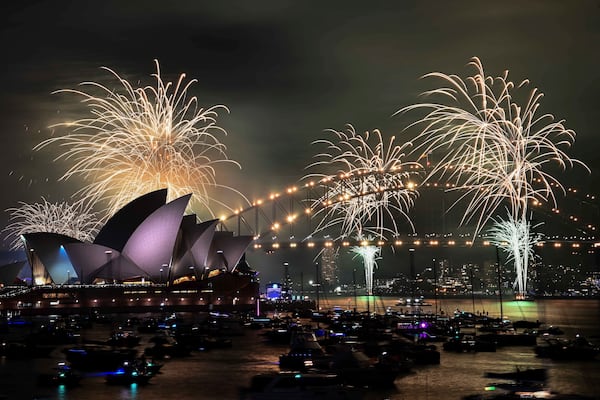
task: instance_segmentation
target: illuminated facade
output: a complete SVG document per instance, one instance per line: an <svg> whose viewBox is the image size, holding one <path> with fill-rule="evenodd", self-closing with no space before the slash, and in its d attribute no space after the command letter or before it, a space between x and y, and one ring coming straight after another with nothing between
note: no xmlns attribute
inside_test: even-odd
<svg viewBox="0 0 600 400"><path fill-rule="evenodd" d="M33 285L64 284L72 277L76 277L81 285L102 282L116 283L142 281L158 283L173 283L182 280L198 280L224 272L233 272L252 240L252 236L233 236L233 232L216 232L218 219L197 224L195 215L183 215L192 195L187 195L166 203L167 191L164 189L149 193L132 201L113 216L100 231L93 243L85 243L64 235L42 232L23 235L28 260L32 270L32 281Z"/></svg>

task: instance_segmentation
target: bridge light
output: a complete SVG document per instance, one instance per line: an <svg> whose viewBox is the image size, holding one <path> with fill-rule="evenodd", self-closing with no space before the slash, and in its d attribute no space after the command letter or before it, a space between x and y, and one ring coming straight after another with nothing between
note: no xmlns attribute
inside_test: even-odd
<svg viewBox="0 0 600 400"><path fill-rule="evenodd" d="M312 248L316 245L315 244L314 242L308 242L307 245L307 247Z"/></svg>
<svg viewBox="0 0 600 400"><path fill-rule="evenodd" d="M343 241L342 244L343 247L346 247L350 245L350 242L346 241Z"/></svg>
<svg viewBox="0 0 600 400"><path fill-rule="evenodd" d="M485 246L489 246L490 244L490 242L488 241L483 241L483 245Z"/></svg>
<svg viewBox="0 0 600 400"><path fill-rule="evenodd" d="M556 248L558 248L562 247L562 244L557 242L552 245Z"/></svg>
<svg viewBox="0 0 600 400"><path fill-rule="evenodd" d="M397 240L393 243L397 246L400 246L404 243L400 240Z"/></svg>
<svg viewBox="0 0 600 400"><path fill-rule="evenodd" d="M369 242L366 240L364 240L360 242L360 245L363 246L368 246Z"/></svg>
<svg viewBox="0 0 600 400"><path fill-rule="evenodd" d="M297 247L297 243L293 242L291 243L290 244L290 248L295 248Z"/></svg>
<svg viewBox="0 0 600 400"><path fill-rule="evenodd" d="M272 246L272 248L277 249L280 247L279 243L273 243Z"/></svg>
<svg viewBox="0 0 600 400"><path fill-rule="evenodd" d="M280 228L280 224L278 223L274 223L272 227L273 230L278 230Z"/></svg>
<svg viewBox="0 0 600 400"><path fill-rule="evenodd" d="M450 240L449 242L448 240L448 245L452 246L455 245L456 242L454 240Z"/></svg>
<svg viewBox="0 0 600 400"><path fill-rule="evenodd" d="M378 241L377 243L378 247L379 245L380 247L385 245L385 242L383 241Z"/></svg>
<svg viewBox="0 0 600 400"><path fill-rule="evenodd" d="M312 210L310 208L306 208L305 211L306 214L311 214Z"/></svg>
<svg viewBox="0 0 600 400"><path fill-rule="evenodd" d="M414 245L418 245L417 246L421 244L421 241L417 240L415 242L414 240Z"/></svg>

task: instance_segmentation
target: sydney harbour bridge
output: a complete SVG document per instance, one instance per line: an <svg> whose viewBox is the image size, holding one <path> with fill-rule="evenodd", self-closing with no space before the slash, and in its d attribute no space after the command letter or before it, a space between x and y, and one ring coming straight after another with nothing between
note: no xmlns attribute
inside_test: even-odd
<svg viewBox="0 0 600 400"><path fill-rule="evenodd" d="M349 201L335 189L333 180L324 179L317 182L312 181L291 186L279 192L275 192L253 201L251 205L220 217L220 227L237 235L250 235L254 237L252 248L273 251L282 248L299 248L348 247L367 243L379 246L464 247L489 246L484 232L473 237L468 226L460 226L460 215L451 207L457 193L451 193L453 185L447 182L427 182L422 185L416 181L403 184L420 193L415 201L414 213L408 216L415 221L414 232L407 223L404 233L396 233L391 237L372 237L368 239L352 237L340 237L333 226L315 234L315 228L328 225L325 219L331 216L323 211L337 202ZM595 195L584 193L575 188L567 187L561 202L562 208L533 201L532 221L543 222L544 239L537 245L547 245L555 247L593 248L598 246L596 221L599 215L598 202ZM398 190L398 182L383 182L378 191L383 192ZM348 187L356 187L356 180L364 177L340 176L338 180L347 182ZM364 192L355 196L374 194ZM320 201L325 198L329 201Z"/></svg>

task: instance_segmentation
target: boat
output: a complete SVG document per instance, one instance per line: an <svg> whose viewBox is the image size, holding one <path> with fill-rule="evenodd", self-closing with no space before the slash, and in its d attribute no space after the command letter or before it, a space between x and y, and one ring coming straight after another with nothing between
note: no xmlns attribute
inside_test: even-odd
<svg viewBox="0 0 600 400"><path fill-rule="evenodd" d="M548 378L547 368L533 368L521 369L517 367L514 371L504 372L486 372L484 376L488 378L499 379L504 379L508 380L532 382L532 381L545 382Z"/></svg>
<svg viewBox="0 0 600 400"><path fill-rule="evenodd" d="M9 359L21 359L44 358L48 357L50 353L54 350L55 346L51 345L38 345L29 341L26 343L19 341L14 341L10 342L4 341L0 341L0 357L5 357Z"/></svg>
<svg viewBox="0 0 600 400"><path fill-rule="evenodd" d="M62 385L67 386L75 386L79 384L82 377L80 374L75 372L67 363L63 362L59 362L56 367L54 373L50 374L43 374L39 376L39 384L42 386L58 386Z"/></svg>
<svg viewBox="0 0 600 400"><path fill-rule="evenodd" d="M273 372L256 375L252 378L250 387L240 389L240 400L306 400L310 399L327 400L345 400L362 399L364 396L364 390L358 388L347 386L340 382L339 378L336 374L313 372L302 373L296 372Z"/></svg>
<svg viewBox="0 0 600 400"><path fill-rule="evenodd" d="M432 306L432 304L423 300L422 298L407 298L403 299L399 299L395 304L396 306L405 307L423 307Z"/></svg>
<svg viewBox="0 0 600 400"><path fill-rule="evenodd" d="M152 375L159 374L164 364L159 363L152 359L146 359L146 357L142 355L141 357L137 358L132 361L133 365L140 370Z"/></svg>
<svg viewBox="0 0 600 400"><path fill-rule="evenodd" d="M63 350L67 360L73 368L86 371L95 370L97 371L108 370L119 367L126 361L134 359L138 352L134 349L122 348L114 348L107 346L86 344L86 345L67 348Z"/></svg>
<svg viewBox="0 0 600 400"><path fill-rule="evenodd" d="M128 347L130 348L135 347L140 344L141 336L136 335L131 331L118 330L120 331L113 332L110 337L106 342L107 345L117 347Z"/></svg>
<svg viewBox="0 0 600 400"><path fill-rule="evenodd" d="M116 370L106 374L106 383L116 385L139 384L147 384L154 374L145 369L139 368L136 363L125 361L121 367Z"/></svg>
<svg viewBox="0 0 600 400"><path fill-rule="evenodd" d="M358 387L380 388L385 387L392 387L396 379L403 373L408 372L406 368L401 368L400 364L392 358L382 356L378 360L374 362L364 353L343 344L334 346L335 350L331 357L331 362L326 372L336 373L342 383Z"/></svg>
<svg viewBox="0 0 600 400"><path fill-rule="evenodd" d="M476 394L463 397L463 400L504 400L527 399L541 399L564 400L592 400L593 398L586 396L575 394L568 394L553 392L544 385L539 383L515 382L513 383L493 383L486 385L484 394Z"/></svg>
<svg viewBox="0 0 600 400"><path fill-rule="evenodd" d="M496 343L496 345L500 347L505 346L535 346L537 342L537 336L533 333L526 333L528 332L519 333L509 330L499 331L492 333L486 333L478 335L479 338L486 341Z"/></svg>
<svg viewBox="0 0 600 400"><path fill-rule="evenodd" d="M443 344L443 348L445 351L466 352L496 352L496 343L491 341L487 341L478 337L478 336L473 335L460 334L450 338Z"/></svg>
<svg viewBox="0 0 600 400"><path fill-rule="evenodd" d="M159 359L183 357L189 356L191 354L192 348L186 344L182 344L172 337L167 335L158 335L151 338L150 342L154 343L154 346L145 348L144 355L155 359Z"/></svg>
<svg viewBox="0 0 600 400"><path fill-rule="evenodd" d="M281 370L303 370L307 368L327 368L330 358L325 352L317 340L314 332L300 329L293 330L289 353L280 355L279 360L279 366Z"/></svg>
<svg viewBox="0 0 600 400"><path fill-rule="evenodd" d="M587 360L594 360L600 353L600 347L595 346L582 336L577 335L576 338L571 340L559 338L546 338L534 348L536 355L543 358L549 358L555 360L578 360L582 361Z"/></svg>

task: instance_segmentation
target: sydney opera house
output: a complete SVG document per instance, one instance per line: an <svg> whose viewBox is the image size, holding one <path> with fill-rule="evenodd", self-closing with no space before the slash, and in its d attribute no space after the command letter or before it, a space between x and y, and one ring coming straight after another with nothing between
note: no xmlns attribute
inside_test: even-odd
<svg viewBox="0 0 600 400"><path fill-rule="evenodd" d="M124 311L145 311L158 307L176 310L239 306L251 306L258 300L259 286L254 271L246 264L244 254L253 238L249 236L234 236L232 232L217 230L219 220L214 220L198 223L195 215L184 215L191 195L187 195L167 203L167 189L149 193L132 201L117 212L100 230L91 244L63 235L46 232L27 233L22 236L28 260L0 267L0 282L3 286L0 296L0 310L11 310L43 312L118 309ZM25 285L13 285L22 268L30 268L31 282Z"/></svg>

